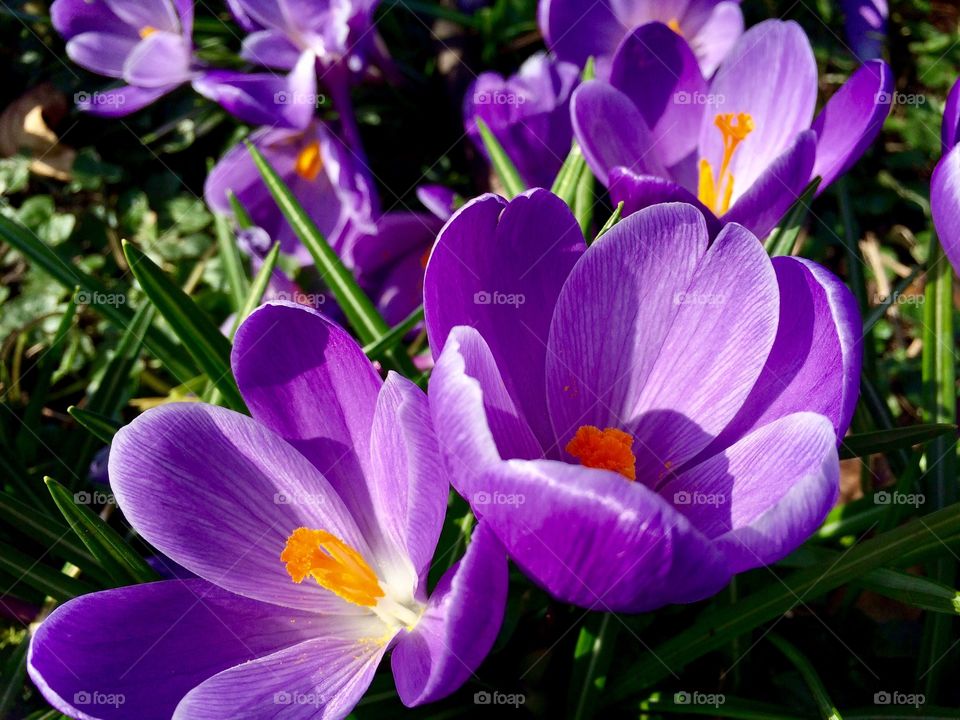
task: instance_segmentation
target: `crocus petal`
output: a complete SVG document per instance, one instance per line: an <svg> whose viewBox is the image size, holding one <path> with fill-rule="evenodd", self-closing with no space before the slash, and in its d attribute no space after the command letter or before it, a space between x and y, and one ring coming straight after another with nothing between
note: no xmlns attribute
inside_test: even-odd
<svg viewBox="0 0 960 720"><path fill-rule="evenodd" d="M269 303L253 312L237 331L232 354L232 366L239 387L254 418L295 447L319 469L338 493L368 537L376 537L378 530L369 488L364 480L372 477L370 467L370 435L382 381L356 341L340 327L313 310L291 303Z"/></svg>
<svg viewBox="0 0 960 720"><path fill-rule="evenodd" d="M66 46L67 55L75 63L92 72L109 77L118 78L123 76L124 63L140 41L136 38L99 31L81 33L69 40Z"/></svg>
<svg viewBox="0 0 960 720"><path fill-rule="evenodd" d="M321 636L220 672L190 691L177 707L173 720L216 720L245 717L281 717L293 720L339 720L347 716L364 694L388 646L383 638L384 626L374 618L327 618Z"/></svg>
<svg viewBox="0 0 960 720"><path fill-rule="evenodd" d="M661 23L648 23L636 29L626 37L617 50L611 65L610 83L630 98L638 109L651 133L658 154L665 166L675 165L695 151L704 109L707 85L691 48L680 35Z"/></svg>
<svg viewBox="0 0 960 720"><path fill-rule="evenodd" d="M616 473L546 460L509 460L487 467L477 485L484 491L475 495L471 504L481 514L520 568L558 599L587 608L612 611L643 612L669 603L688 602L705 597L721 589L729 577L723 556L711 546L708 540L665 500L640 482L631 482Z"/></svg>
<svg viewBox="0 0 960 720"><path fill-rule="evenodd" d="M323 630L325 618L312 613L285 609L241 597L200 579L164 581L113 589L82 596L61 605L42 623L31 640L28 663L29 675L51 706L74 718L170 717L182 697L195 686L223 670L311 638Z"/></svg>
<svg viewBox="0 0 960 720"><path fill-rule="evenodd" d="M51 22L58 33L68 40L81 33L94 32L102 32L108 28L117 35L126 35L135 40L139 40L139 36L134 28L127 27L122 20L114 14L106 2L102 0L55 0L50 7Z"/></svg>
<svg viewBox="0 0 960 720"><path fill-rule="evenodd" d="M951 89L948 95L945 106L942 127L942 145L944 154L950 151L960 140L960 80L958 80Z"/></svg>
<svg viewBox="0 0 960 720"><path fill-rule="evenodd" d="M695 206L703 215L707 223L710 236L715 236L719 231L721 224L714 214L695 196L680 185L666 179L650 175L639 175L623 167L616 167L610 172L609 189L611 199L615 205L621 202L625 203L621 214L625 217L649 206L664 203L682 202Z"/></svg>
<svg viewBox="0 0 960 720"><path fill-rule="evenodd" d="M116 89L87 94L77 100L77 108L98 117L123 117L144 108L175 89L178 86L169 86L149 89L130 86L125 86Z"/></svg>
<svg viewBox="0 0 960 720"><path fill-rule="evenodd" d="M241 52L241 57L254 64L275 69L290 70L294 68L301 55L301 50L294 45L286 34L271 30L263 30L249 34L243 41Z"/></svg>
<svg viewBox="0 0 960 720"><path fill-rule="evenodd" d="M104 0L114 14L124 22L140 31L147 28L174 33L181 33L180 18L176 8L171 0Z"/></svg>
<svg viewBox="0 0 960 720"><path fill-rule="evenodd" d="M538 22L548 48L560 58L581 66L591 57L610 56L624 35L624 28L614 14L607 2L582 3L578 0L541 0L538 9Z"/></svg>
<svg viewBox="0 0 960 720"><path fill-rule="evenodd" d="M842 281L824 268L810 261L792 257L773 258L781 300L777 338L757 382L739 413L702 456L714 455L754 430L781 418L798 412L809 411L825 416L832 423L837 442L841 441L851 421L859 393L859 383L862 355L862 324L855 297Z"/></svg>
<svg viewBox="0 0 960 720"><path fill-rule="evenodd" d="M945 253L955 269L960 269L960 145L956 145L950 152L941 159L934 171L931 181L931 211L935 227Z"/></svg>
<svg viewBox="0 0 960 720"><path fill-rule="evenodd" d="M248 123L301 129L306 128L313 118L316 104L316 76L314 71L315 59L311 53L304 53L294 68L285 78L268 73L247 73L217 70L206 72L193 80L193 87L200 94L218 103L238 118Z"/></svg>
<svg viewBox="0 0 960 720"><path fill-rule="evenodd" d="M663 488L661 493L702 532L715 540L735 573L779 560L803 542L820 524L835 502L839 491L839 465L833 426L827 418L814 413L799 413L783 417L751 433L722 453L683 473Z"/></svg>
<svg viewBox="0 0 960 720"><path fill-rule="evenodd" d="M291 532L300 527L325 529L343 540L371 561L371 552L342 502L320 473L295 449L249 417L222 408L194 403L179 403L151 409L118 432L110 450L109 473L118 504L137 531L158 550L198 576L246 597L300 609L346 614L361 610L311 581L294 584L279 557Z"/></svg>
<svg viewBox="0 0 960 720"><path fill-rule="evenodd" d="M822 178L818 193L850 168L860 157L878 135L890 111L894 87L892 74L888 65L882 61L876 60L861 66L830 99L811 127L817 134L817 145L816 158L813 174Z"/></svg>
<svg viewBox="0 0 960 720"><path fill-rule="evenodd" d="M451 481L459 492L469 499L472 493L472 480L484 466L504 458L541 458L542 450L527 422L508 393L489 347L475 328L460 325L451 331L430 380L429 395L434 424L441 450L451 471Z"/></svg>
<svg viewBox="0 0 960 720"><path fill-rule="evenodd" d="M817 98L817 66L810 43L800 26L792 21L767 20L754 26L743 35L718 70L710 86L708 106L700 136L700 157L708 159L715 171L720 167L723 153L723 136L714 123L715 115L722 113L750 113L754 122L754 129L736 151L730 164L730 172L735 179L733 203L739 198L777 157L794 144L797 134L810 127Z"/></svg>
<svg viewBox="0 0 960 720"><path fill-rule="evenodd" d="M391 371L379 396L370 439L371 465L373 476L370 485L376 510L383 533L405 552L419 577L425 578L439 538L446 510L449 487L439 452L426 395L415 384Z"/></svg>
<svg viewBox="0 0 960 720"><path fill-rule="evenodd" d="M192 51L189 42L179 35L167 32L157 31L139 43L129 55L124 65L123 79L131 85L149 88L159 87L186 82L192 77L191 58Z"/></svg>
<svg viewBox="0 0 960 720"><path fill-rule="evenodd" d="M765 238L799 198L811 180L816 156L816 135L808 129L798 134L793 145L771 163L742 195L722 218L725 223L737 223L747 228L759 238Z"/></svg>
<svg viewBox="0 0 960 720"><path fill-rule="evenodd" d="M623 166L639 174L666 175L653 134L634 103L626 94L603 82L594 80L584 83L573 94L571 109L574 132L590 168L602 184L608 185L610 171L616 166Z"/></svg>
<svg viewBox="0 0 960 720"><path fill-rule="evenodd" d="M699 61L702 73L707 77L711 77L721 63L731 50L744 31L744 21L739 2L728 1L718 3L713 9L707 21L689 41Z"/></svg>
<svg viewBox="0 0 960 720"><path fill-rule="evenodd" d="M392 654L391 662L398 694L405 705L414 706L441 699L458 689L473 673L492 648L502 622L508 590L508 575L505 551L489 528L481 521L474 530L464 557L443 575L415 629L409 633L402 633Z"/></svg>
<svg viewBox="0 0 960 720"><path fill-rule="evenodd" d="M434 357L439 356L447 333L456 325L470 325L477 328L492 351L510 394L543 444L553 443L546 412L543 369L548 331L556 298L569 272L586 248L582 233L568 206L546 190L531 190L508 203L493 195L479 197L457 212L440 233L427 266L424 289L425 317Z"/></svg>

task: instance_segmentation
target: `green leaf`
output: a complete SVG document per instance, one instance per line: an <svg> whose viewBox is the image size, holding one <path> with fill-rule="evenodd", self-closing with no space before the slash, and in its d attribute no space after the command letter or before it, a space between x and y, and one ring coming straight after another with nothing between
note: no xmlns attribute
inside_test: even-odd
<svg viewBox="0 0 960 720"><path fill-rule="evenodd" d="M797 715L789 710L772 705L735 697L728 694L704 693L703 702L692 703L693 695L687 691L679 691L670 696L659 692L651 694L648 698L640 702L638 707L642 718L675 713L684 717L695 716L705 716L713 718L734 718L740 720L808 720L806 715ZM713 703L706 702L713 698Z"/></svg>
<svg viewBox="0 0 960 720"><path fill-rule="evenodd" d="M249 288L248 293L236 315L231 333L232 338L242 323L260 304L268 285L279 258L280 244L275 243L264 259L261 267Z"/></svg>
<svg viewBox="0 0 960 720"><path fill-rule="evenodd" d="M594 195L595 178L591 172L587 169L580 175L576 189L573 210L584 237L588 234L593 220L594 210L597 201Z"/></svg>
<svg viewBox="0 0 960 720"><path fill-rule="evenodd" d="M0 666L0 714L0 720L8 718L10 712L22 693L24 682L26 678L26 662L27 654L30 644L30 638L29 633L25 633L11 653Z"/></svg>
<svg viewBox="0 0 960 720"><path fill-rule="evenodd" d="M950 552L950 544L960 543L960 506L955 505L941 510L865 541L847 550L840 560L814 566L796 572L751 594L743 596L735 605L708 608L701 613L688 628L656 647L625 675L616 678L602 699L605 704L622 700L661 680L672 671L677 672L688 663L728 643L731 639L749 631L795 607L800 597L806 601L859 578L876 568L888 566L906 567L924 558Z"/></svg>
<svg viewBox="0 0 960 720"><path fill-rule="evenodd" d="M82 409L75 406L68 406L68 412L77 422L91 433L97 439L106 444L112 442L113 437L120 428L121 424L108 417L92 411Z"/></svg>
<svg viewBox="0 0 960 720"><path fill-rule="evenodd" d="M887 453L891 451L911 447L950 434L956 437L958 426L946 423L934 423L917 425L888 430L881 430L851 435L844 438L839 451L840 459L847 459L866 456L878 453Z"/></svg>
<svg viewBox="0 0 960 720"><path fill-rule="evenodd" d="M926 272L923 335L922 372L925 394L924 420L935 423L956 423L956 383L953 308L953 270L935 233L931 232ZM957 501L957 438L954 434L941 436L928 443L926 456L927 470L919 482L926 492L927 507L935 509ZM930 614L925 619L923 636L916 674L924 679L925 694L932 699L937 697L945 663L940 662L953 643L951 629L952 619L940 614ZM949 586L956 585L956 560L941 558L926 567L931 578Z"/></svg>
<svg viewBox="0 0 960 720"><path fill-rule="evenodd" d="M147 296L168 323L200 367L222 395L229 408L246 413L246 407L232 374L230 364L231 344L213 323L181 289L177 287L155 263L131 243L124 241L123 248L132 271Z"/></svg>
<svg viewBox="0 0 960 720"><path fill-rule="evenodd" d="M797 669L810 689L818 707L823 720L842 720L841 716L813 666L799 650L785 639L776 634L770 633L769 639L791 662Z"/></svg>
<svg viewBox="0 0 960 720"><path fill-rule="evenodd" d="M801 195L788 211L781 223L775 228L765 242L765 248L771 257L790 254L805 223L813 200L821 181L821 177L816 177L810 182Z"/></svg>
<svg viewBox="0 0 960 720"><path fill-rule="evenodd" d="M87 508L76 503L72 493L66 488L48 476L45 480L52 497L68 523L117 586L154 581L160 579L158 574L110 527L97 515Z"/></svg>
<svg viewBox="0 0 960 720"><path fill-rule="evenodd" d="M572 711L570 717L574 720L585 720L593 715L597 699L603 691L615 649L617 636L622 622L609 613L590 615L581 628L575 648L570 690Z"/></svg>
<svg viewBox="0 0 960 720"><path fill-rule="evenodd" d="M397 346L412 329L424 319L424 309L422 304L405 319L386 334L376 341L371 343L364 347L365 354L372 359L380 358L387 351Z"/></svg>
<svg viewBox="0 0 960 720"><path fill-rule="evenodd" d="M597 234L593 242L599 239L621 220L624 206L624 202L620 201L611 215Z"/></svg>
<svg viewBox="0 0 960 720"><path fill-rule="evenodd" d="M367 344L374 342L390 331L389 327L357 282L280 176L254 145L248 143L247 147L259 171L279 208L291 227L309 252L323 280L333 292L339 305L362 343ZM403 351L390 351L385 359L408 377L413 377L417 372L410 359Z"/></svg>
<svg viewBox="0 0 960 720"><path fill-rule="evenodd" d="M581 179L588 171L586 161L581 149L575 140L552 186L551 191L565 202L573 210L576 201L578 189Z"/></svg>
<svg viewBox="0 0 960 720"><path fill-rule="evenodd" d="M5 217L0 216L0 237L20 252L37 268L48 275L63 287L71 291L79 285L78 302L89 305L118 328L125 329L132 322L133 312L127 305L125 296L121 293L109 290L97 280L84 272L41 242L26 229ZM195 374L195 370L180 348L158 331L151 328L146 343L151 352L177 377L190 377Z"/></svg>
<svg viewBox="0 0 960 720"><path fill-rule="evenodd" d="M224 215L218 213L213 215L220 258L223 265L234 311L239 311L243 306L250 292L249 282L244 268L243 259L236 242L228 220Z"/></svg>
<svg viewBox="0 0 960 720"><path fill-rule="evenodd" d="M84 581L74 578L39 562L34 558L5 543L0 543L0 570L7 572L17 578L17 583L21 582L59 601L65 601L81 595L97 591L96 587ZM9 586L5 592L10 593L14 588Z"/></svg>
<svg viewBox="0 0 960 720"><path fill-rule="evenodd" d="M516 167L511 160L484 120L476 116L475 121L482 138L492 165L503 187L506 198L511 199L523 193L527 188Z"/></svg>
<svg viewBox="0 0 960 720"><path fill-rule="evenodd" d="M240 229L248 229L255 226L248 212L236 196L231 189L228 193L228 197L234 217L235 222Z"/></svg>

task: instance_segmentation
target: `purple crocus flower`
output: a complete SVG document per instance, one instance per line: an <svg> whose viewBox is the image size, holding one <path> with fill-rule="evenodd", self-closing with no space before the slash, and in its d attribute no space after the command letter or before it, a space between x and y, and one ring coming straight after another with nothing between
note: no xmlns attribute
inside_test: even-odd
<svg viewBox="0 0 960 720"><path fill-rule="evenodd" d="M838 496L839 467L836 446L849 424L858 396L861 328L856 301L840 280L814 262L792 257L769 258L755 236L741 226L729 223L711 242L704 216L693 206L677 203L652 206L627 217L587 248L576 220L563 202L546 190L531 190L509 202L489 194L467 203L441 231L426 271L425 319L436 363L428 392L436 430L455 487L523 570L557 598L589 608L634 612L705 598L723 587L733 574L779 560L800 544L820 523Z"/></svg>
<svg viewBox="0 0 960 720"><path fill-rule="evenodd" d="M579 68L573 64L549 58L545 53L538 53L527 59L516 74L506 79L493 72L482 73L469 88L464 100L464 124L474 144L486 156L485 147L476 123L478 117L484 120L507 153L528 185L550 187L570 149L573 137L569 109L570 97L579 80Z"/></svg>
<svg viewBox="0 0 960 720"><path fill-rule="evenodd" d="M822 177L821 191L854 164L877 135L890 109L893 80L887 64L875 60L861 66L814 117L818 88L816 62L809 41L797 23L768 20L745 32L709 84L703 77L687 44L666 26L653 22L634 31L620 46L612 62L609 82L591 81L577 88L572 103L573 128L590 166L616 202L625 201L625 214L653 203L673 200L691 202L713 217L743 225L762 239L776 224L815 176Z"/></svg>
<svg viewBox="0 0 960 720"><path fill-rule="evenodd" d="M886 38L889 13L887 0L843 0L842 4L845 16L845 31L847 39L855 56L862 61L881 58Z"/></svg>
<svg viewBox="0 0 960 720"><path fill-rule="evenodd" d="M602 0L588 4L580 0L540 0L538 11L539 24L547 46L560 58L582 66L590 56L597 58L599 74L603 77L607 65L622 40L631 30L650 22L664 23L688 42L696 56L704 75L711 76L743 33L744 23L738 0Z"/></svg>
<svg viewBox="0 0 960 720"><path fill-rule="evenodd" d="M508 583L504 549L481 522L462 560L448 571L428 598L426 579L445 514L448 487L433 436L427 399L416 386L394 374L383 383L359 347L343 330L314 312L294 306L270 305L258 309L240 328L233 352L233 369L253 417L198 403L166 405L146 412L116 436L109 464L113 488L127 519L149 543L197 576L109 590L77 598L56 609L33 636L28 662L30 676L54 708L77 718L174 717L180 719L251 717L345 717L360 699L388 649L399 696L409 706L441 698L463 684L490 649L501 623Z"/></svg>
<svg viewBox="0 0 960 720"><path fill-rule="evenodd" d="M942 127L942 140L943 154L934 171L931 181L931 213L942 248L955 269L960 270L960 80L958 80L950 91L947 99Z"/></svg>
<svg viewBox="0 0 960 720"><path fill-rule="evenodd" d="M373 231L378 200L368 171L330 128L315 120L304 131L262 128L250 135L250 142L259 149L285 181L335 250L342 251L353 233ZM204 192L206 201L215 211L227 214L232 213L227 192L232 190L253 220L274 241L279 241L283 252L294 256L302 265L313 262L283 216L265 185L245 145L237 144L219 161L207 178Z"/></svg>
<svg viewBox="0 0 960 720"><path fill-rule="evenodd" d="M95 93L78 101L79 107L96 115L114 117L130 114L146 106L185 83L190 82L195 75L192 58L193 1L188 0L55 0L50 9L53 26L66 40L67 55L78 65L98 74L125 81L126 85L117 89Z"/></svg>

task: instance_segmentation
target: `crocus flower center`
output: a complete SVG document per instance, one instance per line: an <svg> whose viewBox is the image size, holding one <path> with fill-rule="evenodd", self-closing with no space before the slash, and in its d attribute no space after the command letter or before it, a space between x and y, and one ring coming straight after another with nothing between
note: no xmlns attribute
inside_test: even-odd
<svg viewBox="0 0 960 720"><path fill-rule="evenodd" d="M286 569L293 581L299 584L309 575L313 577L320 585L352 603L371 608L385 594L379 583L376 574L360 553L341 539L326 531L301 527L295 530L288 538L280 559L286 563Z"/></svg>
<svg viewBox="0 0 960 720"><path fill-rule="evenodd" d="M149 37L157 31L153 26L148 25L139 30L139 34L141 39L145 39Z"/></svg>
<svg viewBox="0 0 960 720"><path fill-rule="evenodd" d="M316 179L323 167L323 160L319 143L314 141L302 149L298 155L295 164L295 171L301 178L312 182Z"/></svg>
<svg viewBox="0 0 960 720"><path fill-rule="evenodd" d="M752 116L748 113L723 113L717 114L714 121L723 138L723 154L719 171L716 175L710 162L704 158L699 161L698 198L717 215L722 215L729 210L734 186L734 178L729 169L732 158L739 145L755 128Z"/></svg>
<svg viewBox="0 0 960 720"><path fill-rule="evenodd" d="M567 452L578 459L583 466L614 471L631 480L636 480L636 459L631 449L634 441L633 437L627 433L615 428L600 429L594 426L584 425L579 428L566 447Z"/></svg>
<svg viewBox="0 0 960 720"><path fill-rule="evenodd" d="M674 18L667 22L668 27L677 34L683 37L683 33L678 19Z"/></svg>

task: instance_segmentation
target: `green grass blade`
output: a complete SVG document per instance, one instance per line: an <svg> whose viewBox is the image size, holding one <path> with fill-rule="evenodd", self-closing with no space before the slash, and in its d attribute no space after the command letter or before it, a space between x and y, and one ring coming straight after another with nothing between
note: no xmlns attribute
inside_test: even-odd
<svg viewBox="0 0 960 720"><path fill-rule="evenodd" d="M228 191L228 198L234 215L234 219L237 225L241 229L248 229L254 226L252 219L244 206L232 191Z"/></svg>
<svg viewBox="0 0 960 720"><path fill-rule="evenodd" d="M158 266L140 250L125 240L123 247L132 271L149 299L166 320L197 363L220 392L229 408L243 412L247 410L232 374L230 366L230 343L213 323L180 288L175 285Z"/></svg>
<svg viewBox="0 0 960 720"><path fill-rule="evenodd" d="M98 516L87 508L77 504L71 492L51 478L45 478L50 493L66 520L117 586L148 582L159 579L159 575L111 528Z"/></svg>
<svg viewBox="0 0 960 720"><path fill-rule="evenodd" d="M59 601L65 601L84 594L95 592L98 588L82 580L78 580L39 562L34 558L5 543L0 543L0 569L17 578L17 583L22 583ZM5 591L12 592L12 586Z"/></svg>
<svg viewBox="0 0 960 720"><path fill-rule="evenodd" d="M818 177L810 182L801 195L788 211L781 223L774 229L765 241L765 247L771 257L789 255L792 251L809 213L810 206L822 179Z"/></svg>
<svg viewBox="0 0 960 720"><path fill-rule="evenodd" d="M809 661L796 647L780 636L775 634L769 634L769 641L783 653L799 672L808 686L816 702L823 720L843 720L815 669Z"/></svg>
<svg viewBox="0 0 960 720"><path fill-rule="evenodd" d="M278 262L280 250L280 244L276 242L264 259L263 264L257 274L249 288L248 293L236 315L231 333L232 338L241 324L260 304L269 283L272 274Z"/></svg>
<svg viewBox="0 0 960 720"><path fill-rule="evenodd" d="M524 192L527 188L516 167L482 118L476 116L475 121L482 138L492 165L503 187L506 198L511 199Z"/></svg>
<svg viewBox="0 0 960 720"><path fill-rule="evenodd" d="M0 666L0 714L0 720L10 717L9 713L23 692L26 675L26 660L30 642L29 634L27 633L22 638L18 644Z"/></svg>
<svg viewBox="0 0 960 720"><path fill-rule="evenodd" d="M588 172L585 158L579 146L575 140L552 186L551 191L565 202L573 210L576 201L578 188L582 178Z"/></svg>
<svg viewBox="0 0 960 720"><path fill-rule="evenodd" d="M877 453L886 453L896 450L907 448L948 435L956 436L958 429L956 425L947 423L931 423L898 428L890 430L881 430L851 435L844 438L839 451L840 459L847 459L866 456Z"/></svg>
<svg viewBox="0 0 960 720"><path fill-rule="evenodd" d="M597 234L594 240L594 242L599 239L621 220L624 206L624 202L620 201L611 215Z"/></svg>
<svg viewBox="0 0 960 720"><path fill-rule="evenodd" d="M571 719L576 720L585 720L591 717L596 706L596 701L605 686L608 672L613 659L617 636L623 624L609 613L589 616L580 631L574 653L573 671L571 681Z"/></svg>
<svg viewBox="0 0 960 720"><path fill-rule="evenodd" d="M953 311L953 270L943 251L935 233L931 233L926 273L923 338L922 373L925 393L925 420L937 423L956 423L956 383ZM957 500L957 479L956 436L945 435L932 440L927 447L926 471L920 482L926 493L927 507L935 510ZM925 694L933 700L938 696L940 681L947 663L942 662L953 642L951 629L952 619L941 614L930 614L925 618L923 638L917 667L918 677L923 678ZM952 587L956 580L955 559L937 559L926 567L931 578Z"/></svg>
<svg viewBox="0 0 960 720"><path fill-rule="evenodd" d="M116 432L121 427L120 423L108 417L92 411L82 409L75 406L70 406L67 411L79 424L87 430L96 438L105 444L109 444L112 440Z"/></svg>
<svg viewBox="0 0 960 720"><path fill-rule="evenodd" d="M223 263L224 271L234 311L239 311L243 306L246 299L250 292L250 285L244 268L243 259L232 232L228 218L217 212L214 216L215 230L221 262Z"/></svg>
<svg viewBox="0 0 960 720"><path fill-rule="evenodd" d="M365 346L363 351L372 359L377 359L399 344L407 334L424 319L424 309L421 305L401 322L378 340Z"/></svg>
<svg viewBox="0 0 960 720"><path fill-rule="evenodd" d="M588 235L592 224L596 199L594 195L595 178L587 168L580 176L576 189L573 210L584 236Z"/></svg>
<svg viewBox="0 0 960 720"><path fill-rule="evenodd" d="M796 714L787 709L768 704L740 698L727 694L712 694L713 703L706 702L693 704L693 693L682 691L669 696L659 692L654 693L637 705L641 718L656 717L662 714L677 714L683 717L702 716L713 718L728 718L740 720L808 720L807 716ZM704 701L711 699L710 694L704 693Z"/></svg>

